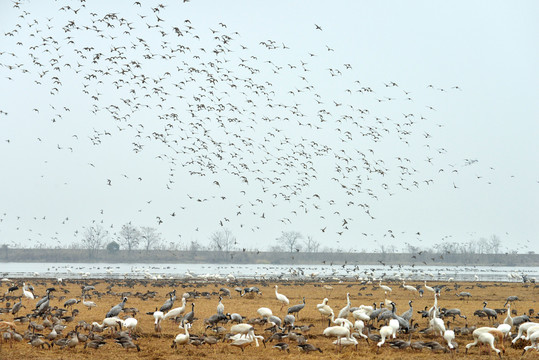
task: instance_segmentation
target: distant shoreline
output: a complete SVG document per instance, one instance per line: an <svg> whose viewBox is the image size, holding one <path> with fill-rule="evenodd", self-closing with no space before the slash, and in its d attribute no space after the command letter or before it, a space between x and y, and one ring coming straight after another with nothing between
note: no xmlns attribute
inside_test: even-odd
<svg viewBox="0 0 539 360"><path fill-rule="evenodd" d="M342 265L369 265L448 266L539 266L539 254L444 254L425 252L421 254L399 253L384 253L318 252L314 253L300 252L289 253L285 252L240 251L190 251L168 250L122 250L111 252L104 250L99 250L91 253L87 250L73 249L3 249L0 253L0 262L13 262L26 263L39 262L62 263L68 262L76 263L185 263L202 264L206 263L227 264L276 264L313 265L327 264Z"/></svg>

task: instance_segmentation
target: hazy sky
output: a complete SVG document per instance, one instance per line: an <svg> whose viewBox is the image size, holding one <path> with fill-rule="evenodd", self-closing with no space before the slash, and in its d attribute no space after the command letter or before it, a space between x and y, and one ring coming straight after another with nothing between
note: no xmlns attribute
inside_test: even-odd
<svg viewBox="0 0 539 360"><path fill-rule="evenodd" d="M0 87L3 101L0 105L0 242L23 246L70 244L80 240L83 228L99 222L114 236L124 223L158 228L166 242L208 242L211 234L225 226L236 236L239 248L267 249L283 231L298 231L328 247L351 251L379 249L381 244L427 246L444 241L466 241L498 235L508 250L538 251L539 163L539 132L538 7L537 1L386 2L248 2L175 1L105 2L60 1L3 2L0 6Z"/></svg>

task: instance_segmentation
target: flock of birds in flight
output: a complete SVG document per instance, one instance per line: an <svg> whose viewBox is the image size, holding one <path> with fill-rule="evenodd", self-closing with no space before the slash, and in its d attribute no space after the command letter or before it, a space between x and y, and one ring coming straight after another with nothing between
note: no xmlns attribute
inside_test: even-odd
<svg viewBox="0 0 539 360"><path fill-rule="evenodd" d="M319 220L319 235L330 234L334 238L351 229L356 219L376 219L370 205L380 198L429 186L442 176L457 190L459 170L478 161L467 158L463 164L449 164L445 148L433 140L442 125L432 104L421 104L421 98L394 81L372 85L364 84L353 63L341 63L330 45L302 53L279 40L264 39L254 44L243 42L241 34L222 22L208 29L200 28L190 20L172 16L172 4L134 2L129 12L105 12L84 1L64 1L52 18L33 12L30 4L12 1L19 20L14 28L2 33L4 46L0 54L3 87L13 87L17 82L30 80L48 104L17 112L47 123L60 140L53 145L46 134L35 139L36 145L53 147L63 153L87 152L89 148L122 143L138 155L147 154L162 166L161 184L151 183L173 194L175 203L167 211L152 209L147 216L156 226L178 218L198 206L218 208L231 202L235 212L220 215L214 226L236 226L258 232L270 216L284 227L292 225L297 216L309 216ZM104 188L134 184L145 186L145 173L124 173L120 171L101 180ZM0 221L14 221L17 227L32 227L30 217L4 212ZM445 95L462 91L458 86L440 87L428 84L420 92ZM86 115L69 103L69 97L79 91L88 110ZM315 37L324 32L323 26L315 24L307 36ZM185 177L195 178L198 185L184 190ZM96 211L94 223L107 218L107 210ZM154 201L138 198L141 213ZM2 134L9 146L14 146L19 138ZM97 159L88 163L89 171L97 170L101 165ZM0 118L10 118L12 113L0 108ZM33 216L36 221L47 219L41 214Z"/></svg>

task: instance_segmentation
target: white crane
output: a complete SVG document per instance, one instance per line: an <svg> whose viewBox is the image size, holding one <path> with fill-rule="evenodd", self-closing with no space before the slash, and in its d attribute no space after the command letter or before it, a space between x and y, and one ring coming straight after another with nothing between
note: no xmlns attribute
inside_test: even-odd
<svg viewBox="0 0 539 360"><path fill-rule="evenodd" d="M381 340L377 343L378 351L385 342L386 338L388 338L392 335L393 331L393 328L390 326L382 326L382 327L380 330L380 334Z"/></svg>
<svg viewBox="0 0 539 360"><path fill-rule="evenodd" d="M171 347L174 348L175 348L179 345L184 345L188 343L190 339L188 331L192 324L188 323L184 325L185 333L183 334L181 333L177 335L175 339L174 339Z"/></svg>
<svg viewBox="0 0 539 360"><path fill-rule="evenodd" d="M425 279L424 284L425 289L431 292L436 293L436 290L433 288L427 285L426 281Z"/></svg>
<svg viewBox="0 0 539 360"><path fill-rule="evenodd" d="M443 335L443 337L446 341L450 350L451 351L455 349L455 347L453 344L454 338L455 340L455 335L454 331L449 329L450 323L448 320L447 325L449 327L445 331Z"/></svg>
<svg viewBox="0 0 539 360"><path fill-rule="evenodd" d="M155 332L160 333L162 329L161 327L161 323L164 318L164 313L161 311L158 310L153 313L154 321L154 326Z"/></svg>
<svg viewBox="0 0 539 360"><path fill-rule="evenodd" d="M25 298L33 300L34 298L34 296L32 292L28 290L28 286L24 283L23 284L23 295Z"/></svg>
<svg viewBox="0 0 539 360"><path fill-rule="evenodd" d="M338 318L346 318L349 316L351 304L350 299L350 295L351 294L347 293L347 305L339 311Z"/></svg>
<svg viewBox="0 0 539 360"><path fill-rule="evenodd" d="M392 292L392 288L388 286L384 285L381 284L382 280L380 280L379 283L379 287L383 289L384 291L388 292Z"/></svg>
<svg viewBox="0 0 539 360"><path fill-rule="evenodd" d="M489 332L482 332L484 333L480 333L473 343L467 344L466 347L466 354L470 347L477 345L479 343L487 344L488 345L497 353L501 360L501 351L498 349L494 347L494 345L495 337Z"/></svg>
<svg viewBox="0 0 539 360"><path fill-rule="evenodd" d="M406 285L404 279L403 281L403 285L404 289L417 293L418 291L414 286Z"/></svg>
<svg viewBox="0 0 539 360"><path fill-rule="evenodd" d="M131 335L132 332L135 331L138 324L138 320L137 319L133 317L128 317L130 318L125 319L122 324L124 328L128 329L128 333Z"/></svg>
<svg viewBox="0 0 539 360"><path fill-rule="evenodd" d="M165 314L164 316L164 320L171 318L174 319L176 318L185 312L186 306L186 298L182 297L182 305L183 306L172 309Z"/></svg>
<svg viewBox="0 0 539 360"><path fill-rule="evenodd" d="M275 285L275 293L277 300L281 302L281 310L285 305L288 306L289 304L289 299L283 294L278 293L278 285Z"/></svg>
<svg viewBox="0 0 539 360"><path fill-rule="evenodd" d="M328 327L323 331L323 335L329 337L337 337L337 345L341 347L341 340L342 338L346 338L347 340L351 340L350 337L350 331L348 328L341 326L337 325L339 326L334 326Z"/></svg>
<svg viewBox="0 0 539 360"><path fill-rule="evenodd" d="M266 319L273 315L272 310L266 307L262 307L258 309L257 312L261 317Z"/></svg>
<svg viewBox="0 0 539 360"><path fill-rule="evenodd" d="M324 298L323 302L321 304L317 304L317 309L320 313L322 317L326 317L326 318L330 316L334 313L332 309L328 304L327 306L328 298Z"/></svg>

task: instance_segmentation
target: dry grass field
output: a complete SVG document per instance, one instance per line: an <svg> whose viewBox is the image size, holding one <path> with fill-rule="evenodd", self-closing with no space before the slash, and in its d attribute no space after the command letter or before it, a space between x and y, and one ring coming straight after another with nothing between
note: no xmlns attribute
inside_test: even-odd
<svg viewBox="0 0 539 360"><path fill-rule="evenodd" d="M164 303L167 293L176 288L178 297L174 307L181 306L181 295L188 291L208 292L212 295L188 300L187 311L191 310L191 302L195 303L195 320L190 332L199 336L205 333L204 319L216 313L219 288L225 287L231 290L231 298L223 297L225 313L240 313L248 319L257 317L257 308L270 307L276 315L283 318L286 313L286 308L281 311L279 303L275 296L274 282L243 282L241 287L258 286L262 292L262 296L242 297L233 289L239 284L156 281L111 281L99 280L69 281L61 285L48 281L36 279L25 279L26 283L32 283L38 296L43 296L47 287L56 287L50 306L62 308L66 299L80 298L82 285L94 285L96 290L90 291L91 298L99 307L89 310L80 302L73 307L80 311L73 321L66 323L65 335L81 321L101 323L109 309L120 302L124 294L128 297L126 307L139 309L136 315L138 322L135 341L140 347L140 353L135 349L125 350L110 337L100 349L86 348L81 344L71 349L61 349L56 345L50 350L32 347L27 341L9 343L3 342L0 352L0 359L174 359L178 358L231 359L243 358L250 359L299 358L319 358L350 359L360 357L370 359L443 359L466 358L470 359L495 358L495 354L480 353L480 349L475 347L465 356L465 344L472 342L472 335L456 337L460 350L455 354L440 352L434 353L430 350L393 349L387 343L377 352L376 343L360 340L358 350L352 347L344 348L339 354L332 344L333 339L323 337L322 332L327 326L327 320L322 320L316 306L325 297L329 297L329 304L337 314L346 304L346 293L350 293L352 306L367 305L384 301L384 292L377 284L296 282L278 283L279 291L290 299L290 305L300 304L302 296L306 297L306 306L300 313L296 324L314 325L306 335L309 343L321 348L323 353L301 353L294 342L290 342L290 353L280 351L272 347L276 342L247 347L244 352L222 341L214 345L186 345L171 349L172 341L176 335L183 332L174 321L167 320L163 324L162 334L158 336L154 331L153 317L145 313L153 311ZM511 283L461 283L457 292L454 283L445 283L438 302L439 307L458 308L468 317L467 324L479 326L489 325L488 320L473 315L474 311L483 307L483 301L487 301L490 308L503 308L507 296L516 295L521 299L513 304L519 315L532 309L538 309L536 302L538 289L534 284ZM427 327L427 322L417 311L433 305L433 294L427 291L422 298L396 284L388 284L394 289L388 297L397 304L397 313L401 314L408 309L408 301L413 300L415 322L419 325L411 340L437 341L446 346L444 340L439 336L424 335L418 331ZM507 340L505 358L520 358L523 346L520 342L514 349ZM17 316L29 314L38 300L23 299L24 307ZM263 330L269 326L255 325L256 334L268 338L271 334ZM461 300L455 293L468 290L473 296L469 301ZM17 323L16 330L22 334L28 330L28 323ZM0 320L12 321L14 316L8 313L1 313ZM466 320L457 318L454 327L466 325ZM6 309L12 300L4 298L0 306ZM155 297L144 298L141 294L156 292ZM529 352L525 358L537 358L538 354ZM2 284L1 293L7 292L8 284ZM408 334L399 334L398 338L408 340ZM506 315L501 315L496 322L502 323ZM330 285L334 289L329 293L325 285ZM41 324L43 319L30 319ZM40 332L45 335L51 331L46 329ZM224 324L225 329L230 329L231 324ZM16 296L22 293L20 289L15 291ZM205 334L214 334L209 328ZM442 283L430 283L429 285L442 285ZM412 282L408 285L424 285Z"/></svg>

